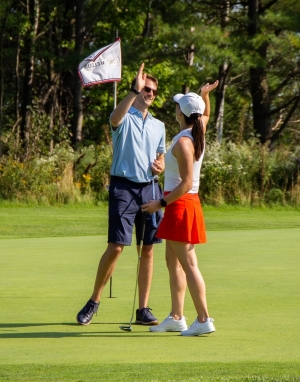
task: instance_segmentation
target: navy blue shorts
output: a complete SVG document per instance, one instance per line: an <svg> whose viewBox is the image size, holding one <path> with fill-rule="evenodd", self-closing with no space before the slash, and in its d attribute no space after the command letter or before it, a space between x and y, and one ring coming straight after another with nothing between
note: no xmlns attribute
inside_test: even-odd
<svg viewBox="0 0 300 382"><path fill-rule="evenodd" d="M153 199L153 188L152 184L141 184L130 181L125 178L116 177L112 176L110 181L109 192L109 213L108 236L108 242L130 246L132 241L133 228L135 225L136 239L137 246L141 239L141 232L142 218L141 205L148 202ZM162 239L156 238L157 228L162 219L163 215L161 209L154 214L154 222L151 214L147 214L144 239L142 244L149 245L162 242ZM155 182L155 199L161 199L163 195L161 188L157 182Z"/></svg>

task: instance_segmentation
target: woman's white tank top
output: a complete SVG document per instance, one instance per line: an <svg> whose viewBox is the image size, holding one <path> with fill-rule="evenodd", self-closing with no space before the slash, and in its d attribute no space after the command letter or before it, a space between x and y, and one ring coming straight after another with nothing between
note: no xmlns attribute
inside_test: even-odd
<svg viewBox="0 0 300 382"><path fill-rule="evenodd" d="M189 137L193 142L194 140L191 133L192 129L190 128L182 131L173 138L172 143L165 156L165 172L164 187L164 191L172 191L182 180L180 176L179 171L177 160L172 154L172 150L174 146L179 139L184 136ZM200 172L203 160L204 154L204 149L198 161L194 161L193 168L193 184L192 189L187 192L189 193L198 193L200 184Z"/></svg>

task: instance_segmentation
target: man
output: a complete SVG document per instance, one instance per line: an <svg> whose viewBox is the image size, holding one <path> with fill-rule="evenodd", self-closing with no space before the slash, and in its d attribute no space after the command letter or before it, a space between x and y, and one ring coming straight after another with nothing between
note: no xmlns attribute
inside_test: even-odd
<svg viewBox="0 0 300 382"><path fill-rule="evenodd" d="M93 315L98 309L102 292L104 287L112 275L117 261L125 246L131 245L133 226L136 225L137 250L141 237L141 226L142 214L140 206L152 198L155 190L155 199L162 199L162 191L154 176L161 173L164 169L165 137L165 128L163 123L152 116L148 111L156 96L158 83L157 79L142 72L145 64L141 64L136 77L133 81L130 92L117 106L110 116L110 122L114 148L109 191L109 212L108 245L100 261L92 295L87 303L77 315L77 322L82 325L87 325L91 322ZM153 271L153 244L163 242L155 237L158 226L162 218L162 214L160 210L155 216L154 221L152 215L147 215L145 231L141 256L138 280L139 300L139 308L136 312L136 324L157 325L158 321L148 308L148 302Z"/></svg>

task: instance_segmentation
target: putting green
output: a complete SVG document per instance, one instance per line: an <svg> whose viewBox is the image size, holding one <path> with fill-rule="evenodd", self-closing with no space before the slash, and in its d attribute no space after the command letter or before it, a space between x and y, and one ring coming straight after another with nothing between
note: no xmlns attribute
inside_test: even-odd
<svg viewBox="0 0 300 382"><path fill-rule="evenodd" d="M118 325L127 324L131 317L137 256L134 246L125 249L113 277L112 298L110 298L109 284L104 292L99 313L88 327L79 326L75 321L75 315L90 296L99 259L106 245L106 236L96 236L107 231L107 208L0 206L0 381L25 382L50 381L91 382L108 381L223 381L239 381L266 382L299 381L300 372L299 331L299 279L300 212L294 209L282 210L254 210L239 208L204 208L208 233L208 243L197 247L200 268L206 280L210 315L215 318L216 333L196 338L183 338L177 333L150 333L146 327L134 326L131 333L121 331ZM156 246L154 276L149 304L160 321L169 313L170 307L167 269L164 263L164 244ZM189 324L196 318L189 294L187 294L185 312Z"/></svg>
<svg viewBox="0 0 300 382"><path fill-rule="evenodd" d="M134 326L131 333L121 331L118 326L128 322L131 315L137 257L134 247L126 248L119 262L113 278L113 298L109 298L109 286L104 292L98 316L95 316L91 325L84 327L76 324L75 315L90 296L98 261L107 240L104 236L0 240L0 282L1 292L0 331L0 365L29 364L70 365L104 363L144 363L161 362L165 363L206 362L220 363L259 362L300 362L299 300L300 280L299 276L300 262L299 252L300 242L300 228L286 229L208 232L208 244L196 246L200 268L206 281L210 315L215 318L216 333L196 338L183 338L177 333L150 333L146 327ZM161 320L169 313L170 305L167 270L164 261L164 245L157 245L155 255L155 269L150 301L154 314ZM190 296L187 295L185 311L189 323L193 322L195 315Z"/></svg>

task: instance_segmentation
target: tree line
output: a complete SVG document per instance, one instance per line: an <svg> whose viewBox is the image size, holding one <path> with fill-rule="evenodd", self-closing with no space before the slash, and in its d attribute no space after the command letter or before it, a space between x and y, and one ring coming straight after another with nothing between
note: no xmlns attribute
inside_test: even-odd
<svg viewBox="0 0 300 382"><path fill-rule="evenodd" d="M299 109L300 93L300 4L298 0L91 0L32 0L18 1L2 0L0 7L0 156L11 155L21 160L37 155L52 152L56 144L71 145L74 149L94 143L101 144L111 144L107 119L113 108L113 85L110 83L83 89L78 74L78 64L91 53L113 42L117 34L121 38L122 56L122 80L118 85L118 99L122 99L129 90L131 81L141 62L145 62L145 69L159 79L159 92L152 113L166 123L168 137L172 136L177 127L174 121L174 106L172 102L172 95L179 92L197 91L205 83L219 79L219 85L212 98L212 115L209 135L218 141L244 142L255 137L272 150L281 144L298 145L300 141L300 113Z"/></svg>

